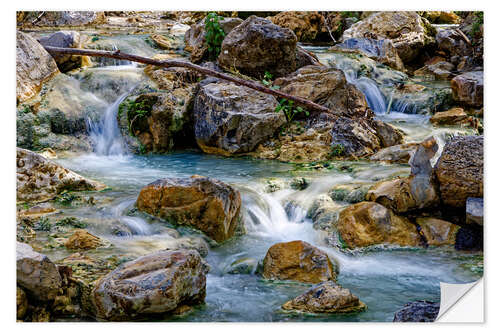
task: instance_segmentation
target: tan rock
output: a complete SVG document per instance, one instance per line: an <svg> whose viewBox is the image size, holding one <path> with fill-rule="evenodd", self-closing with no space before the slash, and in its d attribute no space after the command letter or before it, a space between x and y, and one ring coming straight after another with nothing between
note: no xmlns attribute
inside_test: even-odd
<svg viewBox="0 0 500 333"><path fill-rule="evenodd" d="M416 222L421 228L423 234L427 241L427 244L432 246L451 245L455 245L456 234L460 228L459 226L446 221L434 218L417 218Z"/></svg>
<svg viewBox="0 0 500 333"><path fill-rule="evenodd" d="M483 91L484 87L483 78L483 71L475 71L473 72L467 72L463 74L456 76L451 82L451 86L453 94L453 98L457 101L472 107L476 107L478 108L483 106Z"/></svg>
<svg viewBox="0 0 500 333"><path fill-rule="evenodd" d="M221 242L232 237L239 226L241 199L239 192L228 185L218 180L199 176L185 179L177 178L167 178L156 181L142 188L136 203L139 210L159 217L174 223L193 227L202 231L217 242Z"/></svg>
<svg viewBox="0 0 500 333"><path fill-rule="evenodd" d="M352 249L359 247L363 247L380 244L390 244L402 246L418 246L420 241L418 233L415 226L407 219L396 215L391 211L379 204L374 202L362 202L349 206L340 213L338 224L338 229L340 236L345 244Z"/></svg>
<svg viewBox="0 0 500 333"><path fill-rule="evenodd" d="M17 320L22 320L25 316L27 312L28 307L28 303L27 296L23 289L22 288L16 287L16 316Z"/></svg>
<svg viewBox="0 0 500 333"><path fill-rule="evenodd" d="M283 11L276 15L269 18L273 23L284 28L287 28L293 31L297 37L298 41L303 42L312 42L323 32L327 32L325 28L323 16L317 12L313 11L304 12L294 11Z"/></svg>
<svg viewBox="0 0 500 333"><path fill-rule="evenodd" d="M468 116L462 108L455 107L447 111L438 112L430 118L430 122L436 125L455 125L460 123L468 118Z"/></svg>
<svg viewBox="0 0 500 333"><path fill-rule="evenodd" d="M151 34L150 37L160 48L165 49L171 49L172 47L172 41L164 36L159 34Z"/></svg>
<svg viewBox="0 0 500 333"><path fill-rule="evenodd" d="M303 294L298 296L282 305L283 310L293 310L302 312L317 313L346 313L362 311L366 309L366 305L360 301L358 297L352 294L351 291L338 285L332 281L324 282L312 287Z"/></svg>
<svg viewBox="0 0 500 333"><path fill-rule="evenodd" d="M103 245L102 241L97 237L91 234L87 231L83 229L78 229L72 234L65 244L66 248L74 250L78 250L80 249L85 250L94 249L102 245Z"/></svg>
<svg viewBox="0 0 500 333"><path fill-rule="evenodd" d="M402 144L388 147L380 150L371 156L370 159L372 161L381 161L395 163L408 163L412 153L416 150L418 143L408 143L406 144Z"/></svg>
<svg viewBox="0 0 500 333"><path fill-rule="evenodd" d="M327 254L311 245L306 242L298 240L284 243L277 243L270 247L264 259L262 276L266 279L279 280L291 280L308 283L316 283L336 279L336 272Z"/></svg>

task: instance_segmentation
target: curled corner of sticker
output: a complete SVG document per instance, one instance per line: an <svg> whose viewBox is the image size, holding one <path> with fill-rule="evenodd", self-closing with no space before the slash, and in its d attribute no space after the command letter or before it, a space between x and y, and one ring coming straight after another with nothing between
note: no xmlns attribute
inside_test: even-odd
<svg viewBox="0 0 500 333"><path fill-rule="evenodd" d="M483 277L475 282L463 284L453 284L440 282L441 295L440 302L440 310L435 322L475 322L479 323L484 321L484 286Z"/></svg>

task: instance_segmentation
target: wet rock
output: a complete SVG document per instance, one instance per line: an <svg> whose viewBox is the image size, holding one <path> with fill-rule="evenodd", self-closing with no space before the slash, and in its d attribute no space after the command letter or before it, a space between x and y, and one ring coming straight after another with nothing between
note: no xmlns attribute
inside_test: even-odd
<svg viewBox="0 0 500 333"><path fill-rule="evenodd" d="M408 303L400 310L395 313L393 321L396 322L434 322L438 314L439 314L440 304L435 302L425 301L416 301Z"/></svg>
<svg viewBox="0 0 500 333"><path fill-rule="evenodd" d="M399 163L403 164L408 162L411 156L417 148L418 144L416 143L408 143L404 144L396 145L381 149L370 157L370 161L380 161L394 163Z"/></svg>
<svg viewBox="0 0 500 333"><path fill-rule="evenodd" d="M430 122L436 125L455 125L459 124L468 118L468 116L462 108L455 107L447 111L439 112L435 114L430 118Z"/></svg>
<svg viewBox="0 0 500 333"><path fill-rule="evenodd" d="M457 30L453 29L439 29L436 35L436 40L438 49L446 53L448 56L450 58L454 56L462 57L470 54L472 50L467 43L461 34Z"/></svg>
<svg viewBox="0 0 500 333"><path fill-rule="evenodd" d="M358 297L352 294L351 291L338 285L332 281L323 282L312 287L303 294L298 296L282 305L283 310L293 310L302 312L317 313L349 313L362 311L366 309L366 305L360 301Z"/></svg>
<svg viewBox="0 0 500 333"><path fill-rule="evenodd" d="M345 202L354 203L360 202L365 200L366 195L370 187L370 184L355 183L351 184L346 184L338 185L332 188L327 194L335 201L341 201Z"/></svg>
<svg viewBox="0 0 500 333"><path fill-rule="evenodd" d="M310 208L308 209L307 216L312 219L314 228L317 229L330 231L335 229L337 224L339 213L342 208L342 206L334 202L330 196L323 194L316 198Z"/></svg>
<svg viewBox="0 0 500 333"><path fill-rule="evenodd" d="M290 185L291 188L297 190L302 190L306 189L309 185L309 181L306 179L302 177L296 177L291 180Z"/></svg>
<svg viewBox="0 0 500 333"><path fill-rule="evenodd" d="M403 132L390 124L384 122L379 120L372 120L371 125L374 129L380 141L381 147L389 147L403 143Z"/></svg>
<svg viewBox="0 0 500 333"><path fill-rule="evenodd" d="M44 48L33 38L29 35L18 30L16 33L16 95L17 103L24 102L38 94L44 82L50 80L53 76L59 72L56 62Z"/></svg>
<svg viewBox="0 0 500 333"><path fill-rule="evenodd" d="M361 202L350 206L340 212L338 227L339 234L345 245L351 249L380 244L390 244L402 246L415 246L419 245L419 236L415 226L410 221L403 217L398 216L380 204L373 202Z"/></svg>
<svg viewBox="0 0 500 333"><path fill-rule="evenodd" d="M208 270L208 266L196 251L190 250L181 250L179 251L161 251L141 257L135 260L125 263L99 280L94 288L93 293L98 318L109 320L130 320L173 311L181 305L197 304L203 302L206 294L206 274Z"/></svg>
<svg viewBox="0 0 500 333"><path fill-rule="evenodd" d="M474 224L478 225L483 226L483 218L484 214L483 209L483 199L481 198L475 198L469 197L466 201L466 223L469 224Z"/></svg>
<svg viewBox="0 0 500 333"><path fill-rule="evenodd" d="M158 180L142 188L136 203L139 210L159 217L175 224L191 226L202 231L208 236L218 242L226 240L233 236L241 221L239 215L241 203L241 198L239 192L228 185L218 180L206 177L193 176L187 179L177 178L167 178Z"/></svg>
<svg viewBox="0 0 500 333"><path fill-rule="evenodd" d="M296 51L296 68L299 68L311 65L315 65L316 66L321 65L318 58L317 57L313 52L308 51L303 48L299 46L297 46Z"/></svg>
<svg viewBox="0 0 500 333"><path fill-rule="evenodd" d="M483 250L483 239L484 237L482 228L468 227L463 227L458 230L456 235L455 248L456 250L473 251Z"/></svg>
<svg viewBox="0 0 500 333"><path fill-rule="evenodd" d="M285 117L282 113L276 113L275 109L278 104L274 97L240 86L230 83L211 83L201 87L195 99L194 106L194 125L196 141L202 150L207 153L214 153L228 156L234 154L251 152L257 145L273 135L277 129L286 122Z"/></svg>
<svg viewBox="0 0 500 333"><path fill-rule="evenodd" d="M40 38L39 41L41 45L46 46L65 48L82 48L80 36L79 32L73 31L59 31L48 36ZM74 69L79 68L89 63L89 59L87 56L67 55L60 54L54 53L52 56L56 62L60 71L63 72L67 72Z"/></svg>
<svg viewBox="0 0 500 333"><path fill-rule="evenodd" d="M24 319L28 309L28 301L27 296L23 289L19 287L16 287L16 316L17 320L20 320Z"/></svg>
<svg viewBox="0 0 500 333"><path fill-rule="evenodd" d="M69 170L64 168L56 163L46 159L40 155L28 150L17 148L17 155L16 159L17 167L17 203L28 202L38 202L47 200L53 198L64 190L79 191L89 191L101 190L107 187L105 185L85 178Z"/></svg>
<svg viewBox="0 0 500 333"><path fill-rule="evenodd" d="M190 58L191 62L198 63L204 60L208 60L209 55L208 48L205 37L206 32L205 27L205 18L204 18L191 27L186 33L184 37L185 45L185 51L190 52ZM228 17L224 17L219 23L220 27L224 30L225 35L227 35L237 26L241 24L243 20L239 18Z"/></svg>
<svg viewBox="0 0 500 333"><path fill-rule="evenodd" d="M327 32L325 28L323 16L317 12L313 11L304 12L294 11L284 11L270 18L271 21L278 26L292 30L297 37L298 41L303 42L311 42L316 40L323 34Z"/></svg>
<svg viewBox="0 0 500 333"><path fill-rule="evenodd" d="M221 52L218 59L219 65L226 70L237 70L244 74L259 78L263 77L264 73L268 70L275 77L279 77L284 76L292 72L296 69L296 50L297 38L290 29L282 28L266 19L255 16L251 16L233 29L224 39L221 46Z"/></svg>
<svg viewBox="0 0 500 333"><path fill-rule="evenodd" d="M372 154L381 148L380 140L376 131L372 128L367 120L362 118L357 119L345 117L340 117L335 120L330 134L332 138L331 145L333 147L341 147L342 155L346 156L357 157L367 156Z"/></svg>
<svg viewBox="0 0 500 333"><path fill-rule="evenodd" d="M368 110L368 105L362 92L357 89L354 85L348 83L343 72L340 70L323 66L310 65L301 68L287 76L275 80L274 85L280 86L280 91L295 96L304 98L324 106L346 116L364 116Z"/></svg>
<svg viewBox="0 0 500 333"><path fill-rule="evenodd" d="M151 34L150 37L156 44L159 47L163 49L167 49L167 50L172 48L172 44L173 44L172 40L162 35L158 34Z"/></svg>
<svg viewBox="0 0 500 333"><path fill-rule="evenodd" d="M453 93L453 97L456 101L472 107L483 107L483 71L473 71L473 72L469 72L456 76L451 82L451 86Z"/></svg>
<svg viewBox="0 0 500 333"><path fill-rule="evenodd" d="M483 136L457 136L445 144L443 151L435 166L435 171L442 200L444 204L456 207L465 207L467 198L470 197L475 197L479 198L483 196Z"/></svg>
<svg viewBox="0 0 500 333"><path fill-rule="evenodd" d="M230 264L230 266L226 269L226 273L229 274L254 274L256 270L258 265L258 261L256 259L252 258L242 258L237 260Z"/></svg>
<svg viewBox="0 0 500 333"><path fill-rule="evenodd" d="M415 76L419 76L432 77L437 80L446 80L451 78L455 75L452 73L456 67L452 63L443 61L432 64L426 65L416 70L414 73Z"/></svg>
<svg viewBox="0 0 500 333"><path fill-rule="evenodd" d="M382 12L377 12L362 20L352 25L348 30L344 31L342 39L345 40L352 38L390 39L393 43L398 52L398 54L402 61L406 63L416 58L424 47L434 41L433 35L434 32L427 20L421 18L416 12L404 11L391 12L387 11Z"/></svg>
<svg viewBox="0 0 500 333"><path fill-rule="evenodd" d="M334 49L340 50L344 49L353 50L358 50L368 57L399 71L404 71L404 65L398 54L393 42L389 39L385 39L357 38L347 38L342 43L334 45Z"/></svg>
<svg viewBox="0 0 500 333"><path fill-rule="evenodd" d="M277 280L291 280L308 283L317 283L336 279L336 274L335 269L327 254L320 250L305 242L299 240L283 243L277 243L270 247L264 259L262 276L266 279Z"/></svg>
<svg viewBox="0 0 500 333"><path fill-rule="evenodd" d="M459 226L446 221L434 218L417 218L416 222L421 228L423 234L427 241L427 244L431 246L454 245L457 233L460 228Z"/></svg>
<svg viewBox="0 0 500 333"><path fill-rule="evenodd" d="M58 269L54 263L46 256L36 252L27 244L17 242L16 247L16 266L17 284L20 286L37 299L42 301L46 301L54 299L60 291L62 285L62 281Z"/></svg>
<svg viewBox="0 0 500 333"><path fill-rule="evenodd" d="M209 252L209 246L205 240L199 237L182 237L175 240L176 241L169 242L169 245L164 250L179 250L183 249L188 250L196 250L202 257L206 257Z"/></svg>
<svg viewBox="0 0 500 333"><path fill-rule="evenodd" d="M91 234L87 231L83 229L78 229L72 234L66 242L65 245L66 248L74 250L84 250L95 249L103 244L99 237L95 236Z"/></svg>

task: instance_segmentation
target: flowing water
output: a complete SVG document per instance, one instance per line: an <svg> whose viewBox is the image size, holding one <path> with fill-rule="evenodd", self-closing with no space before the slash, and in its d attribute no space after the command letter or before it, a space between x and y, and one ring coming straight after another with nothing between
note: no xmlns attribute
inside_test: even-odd
<svg viewBox="0 0 500 333"><path fill-rule="evenodd" d="M395 312L409 301L420 300L440 301L439 282L457 283L473 281L478 277L459 266L475 254L461 253L449 248L431 249L392 249L355 254L346 254L326 245L324 233L313 228L311 220L306 217L306 212L314 199L337 184L347 184L357 182L373 182L390 176L410 174L408 165L386 165L363 162L334 162L332 169L324 171L307 171L290 164L246 158L227 158L202 154L196 151L180 151L169 154L140 156L127 154L116 123L116 114L119 103L126 97L126 93L117 94L114 101L109 104L100 121L89 124L91 138L94 144L94 153L60 157L57 162L68 168L111 187L110 191L95 194L97 205L93 207L67 207L62 214L83 218L89 225L89 230L112 243L113 247L101 251L135 257L164 248L177 237L200 234L187 228L178 228L175 232L164 222L138 214L128 214L140 190L145 185L162 177L189 177L194 174L209 176L226 182L237 188L242 196L242 213L247 233L210 249L206 259L211 267L207 280L206 303L184 317L171 317L166 320L199 321L392 321ZM225 274L227 267L237 259L247 257L262 260L270 246L276 242L304 240L324 250L339 266L338 282L349 289L368 305L368 310L362 313L345 315L313 315L285 313L279 309L283 303L309 289L309 285L291 282L268 282L253 274ZM434 134L444 140L446 133L460 130L437 130L430 126L426 116L393 113L386 114L388 102L382 94L374 80L351 73L345 67L346 77L366 94L369 103L380 118L391 123L405 131L408 141L417 141ZM265 192L266 182L272 178L286 182L297 176L310 178L310 185L303 191L284 189L271 193ZM55 260L68 255L62 249L47 254ZM113 231L118 225L124 230L119 236ZM292 202L292 209L285 209Z"/></svg>

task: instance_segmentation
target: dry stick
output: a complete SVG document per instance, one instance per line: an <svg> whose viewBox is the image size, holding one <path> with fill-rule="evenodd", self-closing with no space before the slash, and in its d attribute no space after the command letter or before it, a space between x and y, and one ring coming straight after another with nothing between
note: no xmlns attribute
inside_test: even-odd
<svg viewBox="0 0 500 333"><path fill-rule="evenodd" d="M120 52L120 50L114 51L107 51L83 49L65 48L47 46L43 46L50 54L63 54L104 57L126 60L162 67L182 67L190 69L206 75L233 82L240 85L271 95L293 101L311 111L340 114L325 107L303 98L291 95L275 90L269 88L250 80L245 80L212 70L189 62L176 60L157 60L149 58Z"/></svg>

